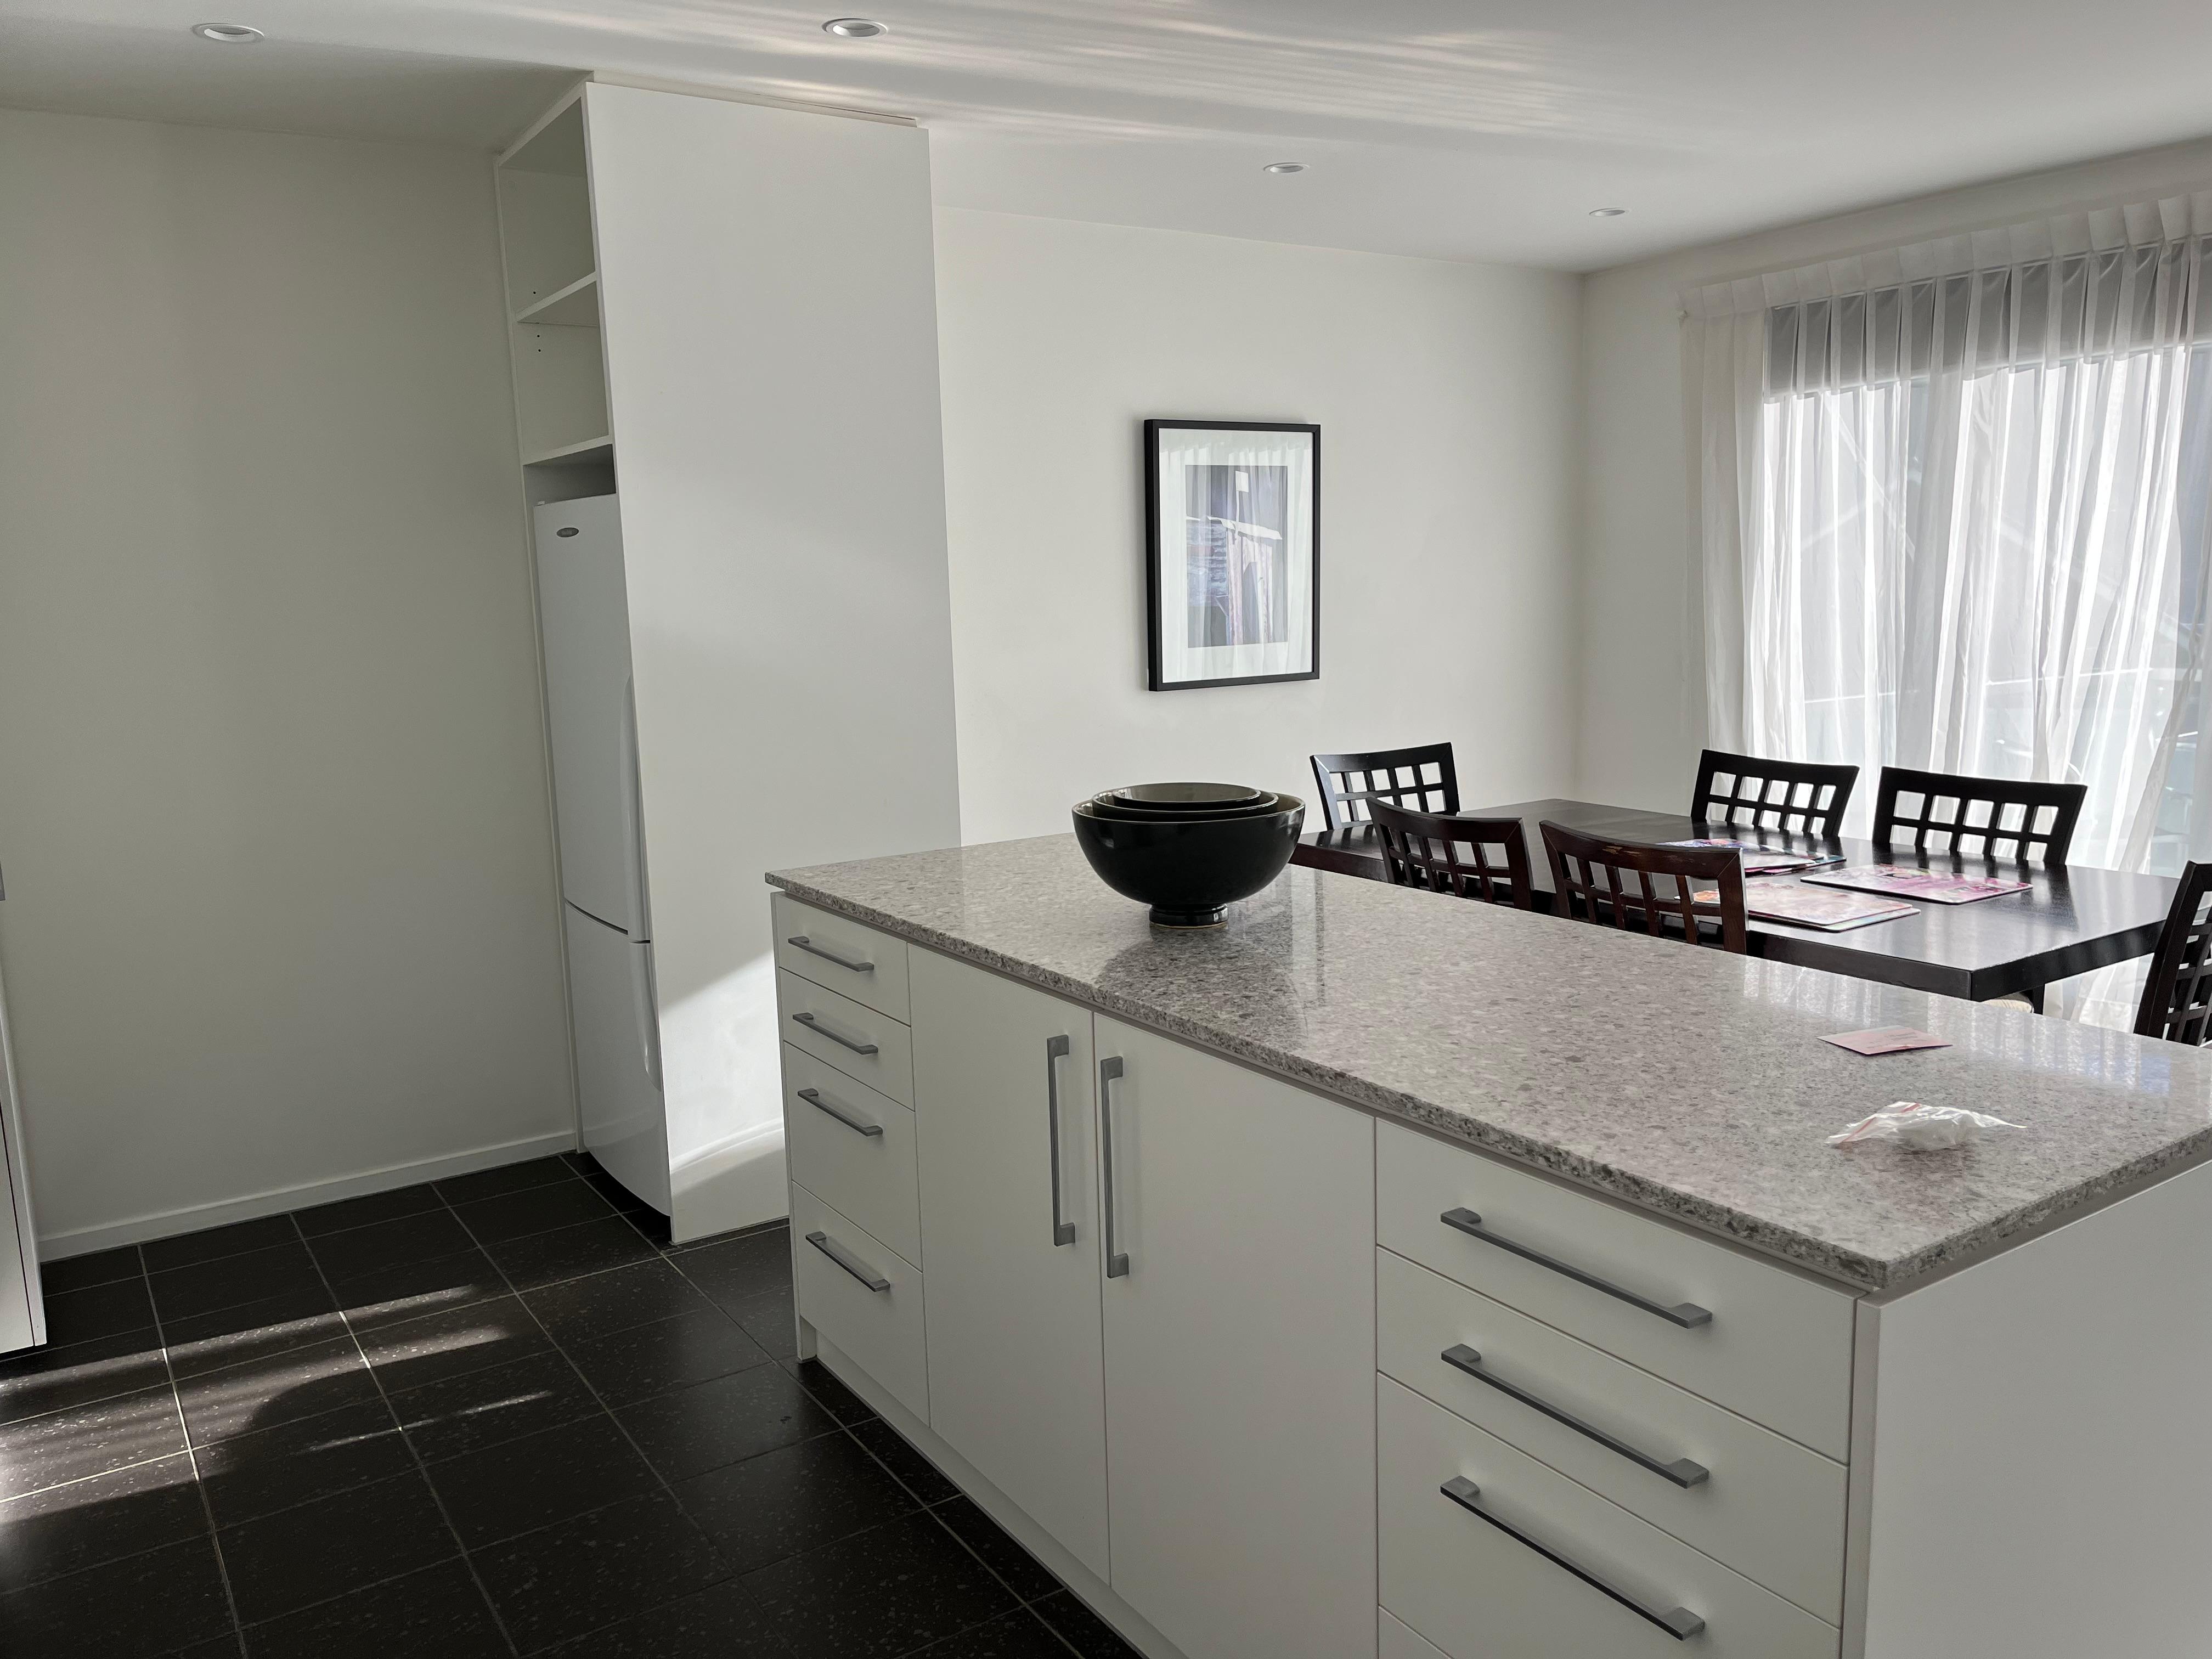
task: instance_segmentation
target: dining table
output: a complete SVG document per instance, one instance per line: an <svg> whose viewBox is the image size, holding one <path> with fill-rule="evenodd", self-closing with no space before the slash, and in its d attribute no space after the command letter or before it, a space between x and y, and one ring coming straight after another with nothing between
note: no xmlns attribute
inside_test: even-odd
<svg viewBox="0 0 2212 1659"><path fill-rule="evenodd" d="M1533 908L1549 911L1554 905L1553 884L1539 824L1547 820L1589 836L1662 845L1700 838L1726 838L1790 852L1842 859L1845 866L1884 864L1965 875L2001 875L2028 883L2027 890L1956 904L1911 900L1912 914L1844 931L1828 931L1753 916L1747 920L1750 954L1872 981L1978 1001L2021 994L2039 1008L2045 985L2148 954L2154 950L2177 885L2172 878L2065 864L2020 864L1891 847L1846 836L1813 839L1741 824L1705 824L1681 815L1553 798L1464 809L1460 817L1522 819L1529 854ZM1291 860L1299 865L1383 881L1389 878L1381 843L1372 824L1358 823L1305 834ZM1797 875L1748 876L1747 884L1800 880Z"/></svg>

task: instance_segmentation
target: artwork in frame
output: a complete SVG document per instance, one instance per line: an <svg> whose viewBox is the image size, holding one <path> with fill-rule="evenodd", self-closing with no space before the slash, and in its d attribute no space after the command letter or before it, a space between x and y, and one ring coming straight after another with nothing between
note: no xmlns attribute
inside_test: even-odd
<svg viewBox="0 0 2212 1659"><path fill-rule="evenodd" d="M1302 423L1154 419L1144 422L1150 690L1165 690L1317 678L1319 674L1319 426Z"/></svg>

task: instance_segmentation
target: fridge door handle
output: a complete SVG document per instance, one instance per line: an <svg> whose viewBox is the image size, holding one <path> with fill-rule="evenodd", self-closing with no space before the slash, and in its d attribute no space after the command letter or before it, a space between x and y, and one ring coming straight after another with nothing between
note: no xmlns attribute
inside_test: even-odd
<svg viewBox="0 0 2212 1659"><path fill-rule="evenodd" d="M630 890L627 930L634 942L651 939L648 887L646 877L639 750L633 678L625 679L621 737L620 779L624 854Z"/></svg>
<svg viewBox="0 0 2212 1659"><path fill-rule="evenodd" d="M662 1067L657 1009L657 992L652 963L652 945L647 942L628 946L634 1012L641 1046L641 1057L645 1074L657 1091L662 1087Z"/></svg>

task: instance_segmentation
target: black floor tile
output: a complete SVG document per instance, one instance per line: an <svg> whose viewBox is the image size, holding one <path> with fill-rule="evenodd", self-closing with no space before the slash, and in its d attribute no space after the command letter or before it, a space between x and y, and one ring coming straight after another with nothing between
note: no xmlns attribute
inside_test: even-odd
<svg viewBox="0 0 2212 1659"><path fill-rule="evenodd" d="M730 1568L702 1533L664 1495L654 1492L489 1547L472 1559L520 1653L528 1654L715 1584L730 1577Z"/></svg>
<svg viewBox="0 0 2212 1659"><path fill-rule="evenodd" d="M607 1218L615 1213L613 1207L586 1182L567 1180L457 1205L453 1212L479 1243L488 1244Z"/></svg>
<svg viewBox="0 0 2212 1659"><path fill-rule="evenodd" d="M577 1368L611 1406L631 1402L769 1363L769 1356L720 1310L711 1307L602 1337L562 1343Z"/></svg>
<svg viewBox="0 0 2212 1659"><path fill-rule="evenodd" d="M642 1212L654 1214L649 1205L632 1193L611 1175L595 1164L579 1171L586 1184L617 1209L626 1213Z"/></svg>
<svg viewBox="0 0 2212 1659"><path fill-rule="evenodd" d="M322 1285L322 1278L303 1241L295 1238L259 1249L154 1272L151 1278L155 1304L164 1323L292 1293L310 1291Z"/></svg>
<svg viewBox="0 0 2212 1659"><path fill-rule="evenodd" d="M144 1270L137 1245L128 1245L38 1264L41 1285L47 1294L61 1293L141 1277Z"/></svg>
<svg viewBox="0 0 2212 1659"><path fill-rule="evenodd" d="M523 1299L556 1338L563 1341L603 1337L685 1313L713 1311L713 1304L693 1285L664 1261L655 1259L528 1291Z"/></svg>
<svg viewBox="0 0 2212 1659"><path fill-rule="evenodd" d="M487 1252L519 1291L659 1257L654 1247L619 1216L610 1215L605 1218L486 1245Z"/></svg>
<svg viewBox="0 0 2212 1659"><path fill-rule="evenodd" d="M474 1370L392 1394L391 1403L414 1447L425 1461L439 1460L489 1447L600 1414L602 1407L569 1364L558 1354L550 1352L483 1370Z"/></svg>
<svg viewBox="0 0 2212 1659"><path fill-rule="evenodd" d="M505 1165L433 1182L433 1186L446 1202L458 1205L556 1182L579 1179L577 1171L560 1156L554 1156Z"/></svg>
<svg viewBox="0 0 2212 1659"><path fill-rule="evenodd" d="M358 1340L387 1389L405 1389L555 1351L532 1313L518 1298L506 1295L362 1333Z"/></svg>
<svg viewBox="0 0 2212 1659"><path fill-rule="evenodd" d="M657 1250L665 1253L672 1249L672 1233L670 1218L647 1206L630 1207L617 1204L616 1207L626 1220L641 1232Z"/></svg>
<svg viewBox="0 0 2212 1659"><path fill-rule="evenodd" d="M1058 1592L1062 1587L1057 1578L970 1499L962 1495L935 1507L931 1512L984 1562L985 1565L1024 1602L1033 1601Z"/></svg>
<svg viewBox="0 0 2212 1659"><path fill-rule="evenodd" d="M45 1659L118 1659L119 1656L167 1654L198 1643L219 1641L233 1626L213 1545L204 1538L167 1546L0 1596L0 1650Z"/></svg>
<svg viewBox="0 0 2212 1659"><path fill-rule="evenodd" d="M1031 1609L1084 1659L1143 1659L1141 1655L1070 1591L1064 1589L1032 1604Z"/></svg>
<svg viewBox="0 0 2212 1659"><path fill-rule="evenodd" d="M837 1423L781 1368L766 1364L619 1408L617 1416L659 1473L672 1483L837 1430Z"/></svg>
<svg viewBox="0 0 2212 1659"><path fill-rule="evenodd" d="M792 1273L788 1231L778 1226L703 1244L684 1247L672 1254L671 1260L711 1297L726 1307L790 1285Z"/></svg>
<svg viewBox="0 0 2212 1659"><path fill-rule="evenodd" d="M457 1556L459 1551L420 1473L407 1474L220 1530L218 1538L240 1619L248 1625L277 1617L388 1578Z"/></svg>
<svg viewBox="0 0 2212 1659"><path fill-rule="evenodd" d="M917 1651L912 1659L1070 1659L1068 1647L1030 1611L1018 1610Z"/></svg>
<svg viewBox="0 0 2212 1659"><path fill-rule="evenodd" d="M380 1269L332 1283L340 1304L356 1331L366 1331L469 1306L511 1293L505 1278L481 1250L472 1247L454 1255Z"/></svg>
<svg viewBox="0 0 2212 1659"><path fill-rule="evenodd" d="M162 1387L30 1418L0 1427L0 1500L176 1454L185 1449L173 1394Z"/></svg>
<svg viewBox="0 0 2212 1659"><path fill-rule="evenodd" d="M868 1420L877 1414L817 1360L783 1362L783 1368L798 1379L819 1404L848 1425Z"/></svg>
<svg viewBox="0 0 2212 1659"><path fill-rule="evenodd" d="M177 1393L193 1444L203 1445L351 1406L378 1403L379 1392L351 1338L343 1338L179 1381Z"/></svg>
<svg viewBox="0 0 2212 1659"><path fill-rule="evenodd" d="M659 1488L658 1480L611 1419L602 1415L433 1464L428 1474L464 1543L471 1551Z"/></svg>
<svg viewBox="0 0 2212 1659"><path fill-rule="evenodd" d="M784 1649L765 1645L758 1607L739 1583L732 1579L558 1646L550 1651L556 1659L786 1659Z"/></svg>
<svg viewBox="0 0 2212 1659"><path fill-rule="evenodd" d="M410 1656L434 1656L437 1659L496 1659L511 1650L467 1566L456 1559L359 1590L252 1628L249 1636L253 1659L406 1659Z"/></svg>
<svg viewBox="0 0 2212 1659"><path fill-rule="evenodd" d="M190 1457L179 1455L0 1504L0 1594L204 1534L209 1528Z"/></svg>
<svg viewBox="0 0 2212 1659"><path fill-rule="evenodd" d="M742 1582L761 1606L767 1632L794 1659L893 1659L1016 1609L1015 1600L958 1542L926 1515L914 1515L749 1574Z"/></svg>
<svg viewBox="0 0 2212 1659"><path fill-rule="evenodd" d="M364 1274L459 1255L470 1249L473 1242L450 1211L441 1206L438 1209L317 1236L308 1245L315 1260L334 1284L357 1279Z"/></svg>
<svg viewBox="0 0 2212 1659"><path fill-rule="evenodd" d="M780 1361L795 1360L797 1352L795 1305L791 1287L787 1286L726 1304L726 1310L742 1329L775 1358Z"/></svg>
<svg viewBox="0 0 2212 1659"><path fill-rule="evenodd" d="M179 1379L263 1360L345 1337L346 1325L328 1291L319 1284L301 1287L276 1297L164 1324L170 1367Z"/></svg>
<svg viewBox="0 0 2212 1659"><path fill-rule="evenodd" d="M140 1248L149 1270L160 1272L297 1242L298 1232L288 1214L266 1217L173 1237L143 1244Z"/></svg>
<svg viewBox="0 0 2212 1659"><path fill-rule="evenodd" d="M44 1299L49 1344L67 1346L152 1328L155 1322L154 1310L143 1279L112 1282L74 1291L47 1294Z"/></svg>
<svg viewBox="0 0 2212 1659"><path fill-rule="evenodd" d="M301 1231L311 1239L324 1234L395 1219L444 1207L444 1201L428 1182L331 1203L294 1212L294 1218Z"/></svg>
<svg viewBox="0 0 2212 1659"><path fill-rule="evenodd" d="M0 1424L167 1383L167 1375L156 1334L149 1330L58 1347L40 1348L0 1364Z"/></svg>
<svg viewBox="0 0 2212 1659"><path fill-rule="evenodd" d="M847 1434L836 1433L811 1439L675 1484L678 1498L739 1571L748 1571L824 1545L914 1510L914 1499Z"/></svg>
<svg viewBox="0 0 2212 1659"><path fill-rule="evenodd" d="M161 1659L241 1659L244 1650L240 1634L234 1628L231 1632L169 1651Z"/></svg>
<svg viewBox="0 0 2212 1659"><path fill-rule="evenodd" d="M879 1418L853 1425L852 1433L925 1506L942 1503L958 1495L958 1488L905 1438Z"/></svg>
<svg viewBox="0 0 2212 1659"><path fill-rule="evenodd" d="M415 1468L413 1455L385 1405L380 1401L362 1403L227 1439L199 1449L196 1454L203 1486L219 1526L237 1524L361 1486L404 1474Z"/></svg>

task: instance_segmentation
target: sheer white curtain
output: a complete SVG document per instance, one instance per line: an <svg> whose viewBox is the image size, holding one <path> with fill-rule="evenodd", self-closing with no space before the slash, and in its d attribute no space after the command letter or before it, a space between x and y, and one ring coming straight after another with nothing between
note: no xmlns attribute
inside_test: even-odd
<svg viewBox="0 0 2212 1659"><path fill-rule="evenodd" d="M1783 757L1856 762L1867 775L1856 816L1867 818L1874 774L1884 763L2088 786L2074 862L2172 871L2189 855L2212 856L2212 779L2198 787L2208 594L2206 490L2212 479L2212 303L2198 301L2212 263L2211 203L2198 201L1959 240L1686 295L1688 366L1698 429L1706 595L1709 723L1714 743ZM2096 990L2110 1018L2128 994L2109 980Z"/></svg>

